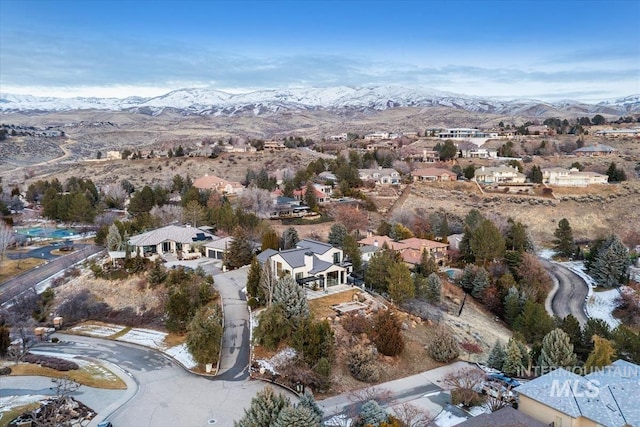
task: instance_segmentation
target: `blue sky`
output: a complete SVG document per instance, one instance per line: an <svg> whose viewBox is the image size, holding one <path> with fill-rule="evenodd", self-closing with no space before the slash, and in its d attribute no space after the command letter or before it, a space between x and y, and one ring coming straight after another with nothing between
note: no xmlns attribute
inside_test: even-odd
<svg viewBox="0 0 640 427"><path fill-rule="evenodd" d="M485 1L375 1L353 0L242 1L82 0L67 1L0 0L0 92L49 96L156 96L178 88L199 87L235 92L293 87L392 85L438 89L471 95L517 98L600 100L640 93L640 0L607 1L517 0Z"/></svg>

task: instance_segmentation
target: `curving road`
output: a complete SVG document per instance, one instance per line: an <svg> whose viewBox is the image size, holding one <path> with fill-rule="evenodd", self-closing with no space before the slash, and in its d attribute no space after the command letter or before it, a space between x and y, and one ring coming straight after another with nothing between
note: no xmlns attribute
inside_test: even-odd
<svg viewBox="0 0 640 427"><path fill-rule="evenodd" d="M20 275L14 277L0 284L0 305L1 305L21 294L34 286L71 266L103 250L104 249L94 245L86 245L80 249L67 255L61 256L54 259L41 266L30 270Z"/></svg>
<svg viewBox="0 0 640 427"><path fill-rule="evenodd" d="M229 381L215 380L194 375L186 371L158 352L135 345L102 339L61 334L55 334L61 339L61 343L40 343L34 349L51 353L63 353L84 356L106 361L123 369L129 378L129 389L107 405L90 425L94 426L99 421L107 419L119 427L143 427L148 426L161 427L217 425L233 427L233 421L239 419L257 392L265 387L266 383L259 381ZM10 384L3 379L2 388L9 388L21 394L18 383Z"/></svg>
<svg viewBox="0 0 640 427"><path fill-rule="evenodd" d="M548 310L550 309L554 316L562 319L571 313L582 326L587 322L588 318L585 313L584 308L589 289L587 283L578 275L560 264L543 259L541 259L542 264L551 276L555 283L554 291L550 292L546 304Z"/></svg>

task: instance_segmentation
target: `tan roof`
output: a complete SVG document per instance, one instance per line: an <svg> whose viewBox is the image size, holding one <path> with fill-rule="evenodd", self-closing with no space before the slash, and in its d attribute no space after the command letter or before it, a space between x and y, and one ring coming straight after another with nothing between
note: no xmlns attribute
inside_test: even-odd
<svg viewBox="0 0 640 427"><path fill-rule="evenodd" d="M193 184L196 188L201 189L216 189L223 188L228 185L231 185L232 188L241 188L242 184L238 182L230 181L224 179L213 175L206 175L195 180Z"/></svg>
<svg viewBox="0 0 640 427"><path fill-rule="evenodd" d="M440 176L445 175L453 176L457 175L448 170L439 168L422 168L413 171L410 173L414 176Z"/></svg>

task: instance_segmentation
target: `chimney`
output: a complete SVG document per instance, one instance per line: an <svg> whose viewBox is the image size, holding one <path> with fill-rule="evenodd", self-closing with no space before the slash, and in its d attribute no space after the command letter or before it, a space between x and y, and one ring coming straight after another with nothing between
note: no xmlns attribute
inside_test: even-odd
<svg viewBox="0 0 640 427"><path fill-rule="evenodd" d="M309 251L308 251L304 253L304 260L305 268L307 271L307 272L313 269L313 252Z"/></svg>
<svg viewBox="0 0 640 427"><path fill-rule="evenodd" d="M374 247L378 247L379 245L377 240L378 239L374 240L373 245Z"/></svg>
<svg viewBox="0 0 640 427"><path fill-rule="evenodd" d="M482 172L486 171L485 170L485 166L482 166L481 169Z"/></svg>

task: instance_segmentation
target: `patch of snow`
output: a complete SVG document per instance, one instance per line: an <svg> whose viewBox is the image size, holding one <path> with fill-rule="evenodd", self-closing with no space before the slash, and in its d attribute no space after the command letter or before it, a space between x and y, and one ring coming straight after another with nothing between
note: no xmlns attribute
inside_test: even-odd
<svg viewBox="0 0 640 427"><path fill-rule="evenodd" d="M454 426L463 422L467 420L466 418L454 415L450 412L444 410L438 414L434 421L437 426L442 427L449 427Z"/></svg>
<svg viewBox="0 0 640 427"><path fill-rule="evenodd" d="M4 412L8 412L16 408L34 403L48 398L51 396L41 395L16 395L14 396L0 397L0 420L2 419L2 415Z"/></svg>
<svg viewBox="0 0 640 427"><path fill-rule="evenodd" d="M167 347L164 340L168 333L153 330L138 328L130 330L125 334L117 338L117 340L141 345L164 351Z"/></svg>
<svg viewBox="0 0 640 427"><path fill-rule="evenodd" d="M164 352L175 359L188 369L196 368L197 364L193 358L187 347L186 343L169 348Z"/></svg>
<svg viewBox="0 0 640 427"><path fill-rule="evenodd" d="M71 330L77 332L81 334L90 336L103 338L111 336L125 329L126 328L121 326L115 325L98 325L89 324L85 325L74 326Z"/></svg>
<svg viewBox="0 0 640 427"><path fill-rule="evenodd" d="M336 415L331 418L324 423L325 426L330 427L349 427L352 425L353 421L352 419L343 414L339 414L341 415Z"/></svg>
<svg viewBox="0 0 640 427"><path fill-rule="evenodd" d="M294 358L297 354L296 350L289 347L283 349L270 358L268 359L259 359L255 361L259 366L265 370L276 374L278 373L278 368L284 366L288 362Z"/></svg>
<svg viewBox="0 0 640 427"><path fill-rule="evenodd" d="M471 407L467 412L473 416L473 417L484 414L489 414L491 413L491 409L486 404L484 405Z"/></svg>
<svg viewBox="0 0 640 427"><path fill-rule="evenodd" d="M555 253L556 252L551 249L545 249L547 248L539 250L537 253L536 253L538 257L547 260L551 260Z"/></svg>
<svg viewBox="0 0 640 427"><path fill-rule="evenodd" d="M610 289L610 290L599 292L595 292L590 297L586 305L588 315L593 318L602 319L613 329L619 325L620 321L613 316L613 312L617 306L615 301L620 295L619 289Z"/></svg>

